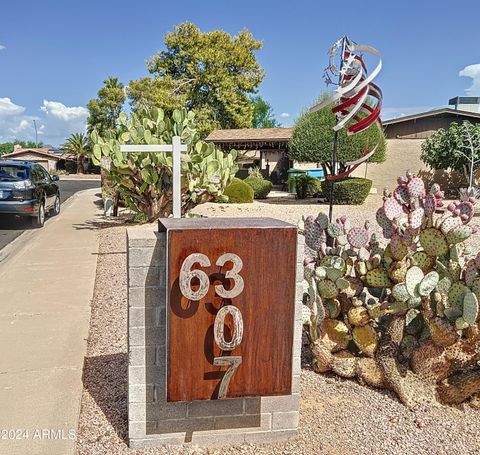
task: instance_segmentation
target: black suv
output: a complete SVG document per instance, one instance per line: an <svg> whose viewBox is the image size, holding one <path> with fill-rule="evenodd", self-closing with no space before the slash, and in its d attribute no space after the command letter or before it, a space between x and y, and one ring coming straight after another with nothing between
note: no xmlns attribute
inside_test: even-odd
<svg viewBox="0 0 480 455"><path fill-rule="evenodd" d="M30 217L35 227L43 227L45 219L45 214L49 211L52 215L56 215L60 213L60 194L58 184L55 182L59 180L58 176L51 177L49 173L40 165L34 162L12 161L0 160L0 214L10 214Z"/></svg>

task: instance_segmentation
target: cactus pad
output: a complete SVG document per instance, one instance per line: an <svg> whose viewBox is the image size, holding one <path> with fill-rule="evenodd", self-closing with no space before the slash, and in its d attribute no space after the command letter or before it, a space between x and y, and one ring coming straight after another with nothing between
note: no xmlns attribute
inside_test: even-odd
<svg viewBox="0 0 480 455"><path fill-rule="evenodd" d="M424 200L423 205L425 212L426 216L432 216L435 212L437 208L437 200L434 195L430 194L427 194Z"/></svg>
<svg viewBox="0 0 480 455"><path fill-rule="evenodd" d="M410 296L414 296L418 295L416 291L417 291L417 286L419 286L424 277L424 274L420 268L416 266L412 266L407 270L405 281L406 287Z"/></svg>
<svg viewBox="0 0 480 455"><path fill-rule="evenodd" d="M381 207L377 210L376 215L376 220L379 226L383 229L392 229L392 223L391 221L386 215L383 207Z"/></svg>
<svg viewBox="0 0 480 455"><path fill-rule="evenodd" d="M408 218L410 227L414 229L417 229L421 227L425 218L425 210L420 207L410 212Z"/></svg>
<svg viewBox="0 0 480 455"><path fill-rule="evenodd" d="M329 220L328 216L324 213L320 212L317 217L316 221L318 225L322 230L326 230L328 226L329 222Z"/></svg>
<svg viewBox="0 0 480 455"><path fill-rule="evenodd" d="M346 349L349 342L350 342L351 338L348 327L342 322L334 319L325 319L321 325L321 332L325 334L328 339L333 345L341 348Z"/></svg>
<svg viewBox="0 0 480 455"><path fill-rule="evenodd" d="M401 302L406 302L410 297L410 295L405 284L406 283L399 283L395 285L394 285L392 289L392 295L395 299L396 301Z"/></svg>
<svg viewBox="0 0 480 455"><path fill-rule="evenodd" d="M439 281L439 276L437 272L436 271L432 271L425 275L421 282L419 286L418 291L421 296L428 296L436 287Z"/></svg>
<svg viewBox="0 0 480 455"><path fill-rule="evenodd" d="M448 216L450 217L445 218L441 224L440 228L443 234L446 235L453 229L458 226L462 224L460 218L456 217Z"/></svg>
<svg viewBox="0 0 480 455"><path fill-rule="evenodd" d="M408 192L411 197L417 198L421 197L425 195L425 187L424 183L422 179L418 177L412 177L408 183L407 184L407 188Z"/></svg>
<svg viewBox="0 0 480 455"><path fill-rule="evenodd" d="M461 225L456 227L449 231L447 235L447 239L448 243L452 244L456 244L461 242L469 238L472 232L470 227L466 225Z"/></svg>
<svg viewBox="0 0 480 455"><path fill-rule="evenodd" d="M355 326L352 332L354 342L363 353L369 357L373 357L377 348L377 340L376 333L373 327L369 325L362 326Z"/></svg>
<svg viewBox="0 0 480 455"><path fill-rule="evenodd" d="M318 288L318 290L322 298L327 299L331 299L337 297L338 293L338 290L334 282L328 279L320 279L317 284Z"/></svg>
<svg viewBox="0 0 480 455"><path fill-rule="evenodd" d="M426 254L430 256L441 256L448 252L448 245L445 237L440 230L432 227L424 230L419 237L420 243Z"/></svg>
<svg viewBox="0 0 480 455"><path fill-rule="evenodd" d="M406 185L402 184L401 184L394 190L393 194L394 196L400 204L408 204L410 201L410 196Z"/></svg>
<svg viewBox="0 0 480 455"><path fill-rule="evenodd" d="M401 261L393 262L389 269L389 275L393 282L398 283L404 282L405 280L406 273L408 269L408 265L406 261L404 260L405 261Z"/></svg>
<svg viewBox="0 0 480 455"><path fill-rule="evenodd" d="M471 325L475 324L478 317L479 311L479 304L478 300L476 296L473 292L470 291L465 294L463 302L463 319L467 324Z"/></svg>
<svg viewBox="0 0 480 455"><path fill-rule="evenodd" d="M396 260L400 260L404 258L408 252L408 248L407 247L403 242L402 238L399 233L394 232L390 240L390 244L389 244L392 257Z"/></svg>
<svg viewBox="0 0 480 455"><path fill-rule="evenodd" d="M467 263L465 267L464 274L464 276L465 284L470 287L472 286L475 279L478 275L478 272L475 260L471 258Z"/></svg>
<svg viewBox="0 0 480 455"><path fill-rule="evenodd" d="M354 227L349 230L347 235L347 239L351 246L355 248L359 248L363 247L368 243L369 239L369 234L367 229L359 227Z"/></svg>
<svg viewBox="0 0 480 455"><path fill-rule="evenodd" d="M473 282L471 288L472 292L476 295L477 298L480 302L480 278L476 278Z"/></svg>
<svg viewBox="0 0 480 455"><path fill-rule="evenodd" d="M339 236L341 233L341 228L339 225L334 223L330 223L327 228L327 234L331 237L335 238Z"/></svg>
<svg viewBox="0 0 480 455"><path fill-rule="evenodd" d="M366 275L366 282L369 287L379 288L390 287L392 283L388 275L388 272L384 269L379 268L375 268L375 269L368 271Z"/></svg>
<svg viewBox="0 0 480 455"><path fill-rule="evenodd" d="M412 259L412 264L417 266L421 268L424 273L426 273L434 267L435 261L432 257L428 256L424 251L419 251L415 253L414 253L411 259Z"/></svg>
<svg viewBox="0 0 480 455"><path fill-rule="evenodd" d="M463 303L465 296L470 290L463 283L459 282L453 283L448 292L448 302L450 307L462 308Z"/></svg>
<svg viewBox="0 0 480 455"><path fill-rule="evenodd" d="M341 310L340 303L335 299L327 299L325 303L325 307L328 312L328 317L332 319L334 319L339 315Z"/></svg>
<svg viewBox="0 0 480 455"><path fill-rule="evenodd" d="M370 318L369 314L366 308L362 306L358 306L360 307L352 307L348 312L348 319L351 325L356 326L361 326L365 325L369 322Z"/></svg>
<svg viewBox="0 0 480 455"><path fill-rule="evenodd" d="M390 196L385 199L383 206L384 212L386 216L389 220L394 220L394 219L399 217L403 212L402 205L392 196Z"/></svg>

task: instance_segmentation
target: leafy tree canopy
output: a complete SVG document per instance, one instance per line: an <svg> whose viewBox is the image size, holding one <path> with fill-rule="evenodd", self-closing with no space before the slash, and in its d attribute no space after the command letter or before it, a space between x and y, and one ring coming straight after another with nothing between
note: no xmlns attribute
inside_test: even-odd
<svg viewBox="0 0 480 455"><path fill-rule="evenodd" d="M174 31L166 35L165 40L166 50L159 52L147 62L147 67L152 77L129 82L128 93L134 107L157 106L170 113L176 108L185 108L195 111L198 131L204 135L217 128L236 128L251 127L254 108L249 98L250 94L255 93L264 76L264 71L257 62L254 52L262 48L262 43L255 40L251 33L244 30L234 37L222 30L201 32L199 28L190 22L185 22L176 27Z"/></svg>
<svg viewBox="0 0 480 455"><path fill-rule="evenodd" d="M80 133L74 133L70 135L70 136L62 146L64 153L76 156L77 162L77 173L84 173L84 167L85 157L91 153L88 137L86 134Z"/></svg>
<svg viewBox="0 0 480 455"><path fill-rule="evenodd" d="M255 128L273 128L281 126L276 120L272 106L260 96L256 96L251 98L252 103L254 108L253 112L252 127Z"/></svg>
<svg viewBox="0 0 480 455"><path fill-rule="evenodd" d="M332 146L334 134L333 128L336 123L335 115L331 110L331 105L315 113L306 112L296 121L290 143L289 155L290 159L302 162L318 162L323 164L327 170L331 173ZM367 144L370 149L379 144L377 150L367 162L381 162L385 161L386 145L385 136L378 125L374 124L366 130L361 133L353 135L347 135L346 127L338 132L337 160L340 164L340 172L346 169L344 163L360 158Z"/></svg>
<svg viewBox="0 0 480 455"><path fill-rule="evenodd" d="M104 85L98 92L98 97L93 99L88 102L87 107L89 111L89 115L87 123L89 133L95 129L102 134L109 129L114 129L126 97L123 84L116 77L110 77L103 81Z"/></svg>
<svg viewBox="0 0 480 455"><path fill-rule="evenodd" d="M44 146L43 142L40 142L36 143L33 141L26 141L15 139L11 142L1 143L0 146L0 156L4 154L12 153L14 151L14 147L15 145L19 145L23 148L33 148L42 147Z"/></svg>
<svg viewBox="0 0 480 455"><path fill-rule="evenodd" d="M422 148L421 159L428 165L434 169L450 169L468 174L473 175L474 170L480 166L480 124L472 124L465 120L462 124L452 123L448 130L440 129L422 143ZM474 181L470 180L469 185L471 186Z"/></svg>

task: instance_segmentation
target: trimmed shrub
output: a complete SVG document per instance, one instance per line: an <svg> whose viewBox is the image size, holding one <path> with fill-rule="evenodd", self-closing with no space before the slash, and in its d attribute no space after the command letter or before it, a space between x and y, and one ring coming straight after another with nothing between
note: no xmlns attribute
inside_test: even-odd
<svg viewBox="0 0 480 455"><path fill-rule="evenodd" d="M68 174L76 174L77 172L77 163L78 162L69 160L65 162L65 169Z"/></svg>
<svg viewBox="0 0 480 455"><path fill-rule="evenodd" d="M368 179L355 177L349 177L345 179L334 182L333 195L334 204L345 205L359 205L363 204L369 193L372 186L372 181ZM324 180L321 184L322 192L329 202L331 181Z"/></svg>
<svg viewBox="0 0 480 455"><path fill-rule="evenodd" d="M250 176L243 181L248 184L253 190L255 199L265 199L268 195L272 189L273 185L270 181L263 178L256 177Z"/></svg>
<svg viewBox="0 0 480 455"><path fill-rule="evenodd" d="M230 184L225 189L223 194L229 198L228 203L252 203L254 199L254 190L246 183L242 180L237 178L233 178Z"/></svg>

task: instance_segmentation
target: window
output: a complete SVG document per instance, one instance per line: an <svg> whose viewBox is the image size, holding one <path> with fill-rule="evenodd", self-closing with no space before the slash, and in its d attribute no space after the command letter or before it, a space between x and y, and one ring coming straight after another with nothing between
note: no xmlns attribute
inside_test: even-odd
<svg viewBox="0 0 480 455"><path fill-rule="evenodd" d="M28 177L28 172L27 168L23 166L7 165L0 165L0 181L17 181L26 180Z"/></svg>

